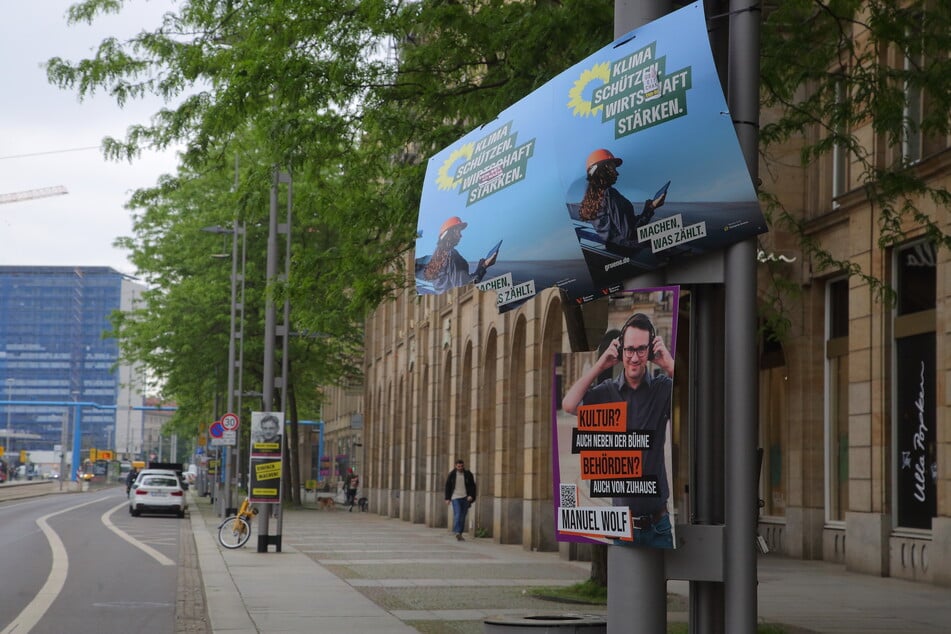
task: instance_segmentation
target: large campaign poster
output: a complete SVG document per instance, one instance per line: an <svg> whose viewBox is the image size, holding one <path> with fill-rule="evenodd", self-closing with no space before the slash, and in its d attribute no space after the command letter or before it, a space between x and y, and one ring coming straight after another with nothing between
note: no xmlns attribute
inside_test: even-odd
<svg viewBox="0 0 951 634"><path fill-rule="evenodd" d="M249 458L249 498L252 503L280 503L282 480L283 428L284 417L283 412L251 412L251 442Z"/></svg>
<svg viewBox="0 0 951 634"><path fill-rule="evenodd" d="M560 541L574 541L675 549L671 422L679 290L678 286L636 290L638 301L626 312L613 312L613 319L596 352L559 355L553 412L553 469L556 537Z"/></svg>
<svg viewBox="0 0 951 634"><path fill-rule="evenodd" d="M595 298L634 275L666 266L673 259L714 251L767 230L710 54L703 5L696 2L627 34L561 74L430 159L421 196L415 268L417 291L421 294L439 293L471 283L496 294L500 310L519 304L543 288L554 286L564 289L570 299L580 302Z"/></svg>

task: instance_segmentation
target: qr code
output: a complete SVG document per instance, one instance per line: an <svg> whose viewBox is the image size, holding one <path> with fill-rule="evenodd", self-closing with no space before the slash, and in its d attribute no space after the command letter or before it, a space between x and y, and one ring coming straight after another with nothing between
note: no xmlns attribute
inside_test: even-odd
<svg viewBox="0 0 951 634"><path fill-rule="evenodd" d="M573 508L577 506L577 486L574 484L560 484L560 502L559 506L562 508Z"/></svg>

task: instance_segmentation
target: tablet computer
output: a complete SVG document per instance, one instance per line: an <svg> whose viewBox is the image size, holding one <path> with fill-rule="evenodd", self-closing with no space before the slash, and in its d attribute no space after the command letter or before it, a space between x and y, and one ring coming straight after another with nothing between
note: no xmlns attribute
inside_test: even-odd
<svg viewBox="0 0 951 634"><path fill-rule="evenodd" d="M669 179L656 193L652 200L655 200L660 197L666 193L670 185L671 181Z"/></svg>
<svg viewBox="0 0 951 634"><path fill-rule="evenodd" d="M484 259L488 260L490 258L499 251L500 247L502 243L502 240L499 240L487 253Z"/></svg>

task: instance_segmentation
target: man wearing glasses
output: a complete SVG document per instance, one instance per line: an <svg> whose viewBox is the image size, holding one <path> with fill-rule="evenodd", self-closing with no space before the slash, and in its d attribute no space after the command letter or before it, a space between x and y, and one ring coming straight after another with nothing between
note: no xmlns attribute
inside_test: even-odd
<svg viewBox="0 0 951 634"><path fill-rule="evenodd" d="M667 504L669 489L664 450L671 409L674 361L661 337L657 335L649 318L640 312L629 317L621 329L621 336L609 345L594 365L583 374L568 390L563 400L563 408L568 414L576 415L579 406L623 401L627 403L626 431L650 431L650 448L643 452L642 482L638 483L646 493L632 497L614 498L614 505L630 507L634 529L634 545L664 548L673 548L673 541ZM594 387L590 387L600 374L613 368L618 362L623 362L623 372L615 378L606 379ZM664 372L654 376L647 370L651 361Z"/></svg>

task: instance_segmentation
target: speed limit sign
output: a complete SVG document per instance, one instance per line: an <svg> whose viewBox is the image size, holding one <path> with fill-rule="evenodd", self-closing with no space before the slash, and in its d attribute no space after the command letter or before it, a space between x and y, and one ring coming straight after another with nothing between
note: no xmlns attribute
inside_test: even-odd
<svg viewBox="0 0 951 634"><path fill-rule="evenodd" d="M224 430L231 431L238 429L239 425L239 419L237 415L232 413L228 413L223 415L220 422Z"/></svg>

